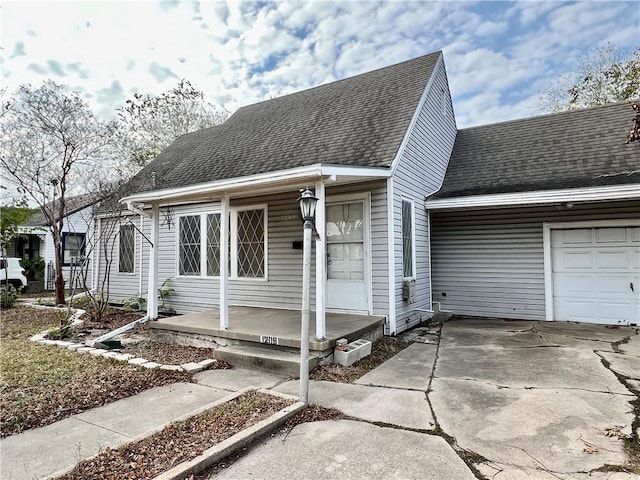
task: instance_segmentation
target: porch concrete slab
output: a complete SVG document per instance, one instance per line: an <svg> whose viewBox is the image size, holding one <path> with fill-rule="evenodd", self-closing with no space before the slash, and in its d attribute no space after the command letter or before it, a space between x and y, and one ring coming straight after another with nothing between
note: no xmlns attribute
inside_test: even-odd
<svg viewBox="0 0 640 480"><path fill-rule="evenodd" d="M153 430L197 409L224 397L229 394L227 391L193 383L177 383L147 390L141 393L77 415L79 420L102 427L129 437L134 437Z"/></svg>
<svg viewBox="0 0 640 480"><path fill-rule="evenodd" d="M413 343L388 360L359 379L354 383L362 385L369 385L403 389L426 391L428 388L437 352L437 345L420 343Z"/></svg>
<svg viewBox="0 0 640 480"><path fill-rule="evenodd" d="M483 347L454 348L441 342L435 376L441 378L473 378L478 381L510 387L565 388L576 388L588 390L627 394L628 392L611 371L605 368L598 356L588 349L561 347L506 348L490 343Z"/></svg>
<svg viewBox="0 0 640 480"><path fill-rule="evenodd" d="M149 323L150 328L159 331L174 331L220 338L221 345L234 344L234 341L246 341L261 343L261 336L277 337L280 347L300 348L300 311L280 309L234 306L229 306L229 329L220 330L220 313L218 308L210 309L199 312L159 319ZM314 328L310 332L310 350L323 351L334 348L336 340L343 337L351 341L382 330L385 318L381 316L346 314L326 312L326 340L319 341L315 337ZM316 312L311 312L312 319Z"/></svg>
<svg viewBox="0 0 640 480"><path fill-rule="evenodd" d="M444 432L456 438L458 445L481 455L493 462L535 470L542 467L553 472L585 472L609 464L623 464L626 460L623 441L615 437L606 437L606 428L622 426L622 433L630 434L633 417L632 408L629 402L634 396L563 388L541 389L505 388L473 380L435 378L432 383L429 398L440 425ZM590 454L584 450L589 445L595 446L598 450Z"/></svg>
<svg viewBox="0 0 640 480"><path fill-rule="evenodd" d="M475 480L474 475L441 437L391 428L386 428L355 421L341 420L306 423L297 426L286 436L273 437L252 449L249 453L229 467L215 474L214 479L260 478L265 479L293 479L308 478L333 480L338 478L344 480L371 478L438 480L444 479Z"/></svg>
<svg viewBox="0 0 640 480"><path fill-rule="evenodd" d="M28 430L23 433L5 438L0 441L0 476L3 480L43 478L64 468L73 466L81 460L94 455L108 446L115 447L130 440L129 436L93 424L82 421L75 417L71 417L50 425L36 429Z"/></svg>
<svg viewBox="0 0 640 480"><path fill-rule="evenodd" d="M636 380L640 380L640 358L638 357L624 354L620 354L608 352L598 352L600 356L606 360L610 364L609 368L620 375Z"/></svg>
<svg viewBox="0 0 640 480"><path fill-rule="evenodd" d="M236 368L236 369L207 370L194 375L195 379L199 384L229 391L238 391L250 386L261 388L270 389L285 381L287 377L280 375Z"/></svg>
<svg viewBox="0 0 640 480"><path fill-rule="evenodd" d="M377 422L415 429L433 429L435 425L426 397L425 393L417 391L400 390L378 387L320 381L309 381L309 403L339 410L349 416L373 422ZM278 386L273 390L293 395L299 395L299 381L290 381Z"/></svg>

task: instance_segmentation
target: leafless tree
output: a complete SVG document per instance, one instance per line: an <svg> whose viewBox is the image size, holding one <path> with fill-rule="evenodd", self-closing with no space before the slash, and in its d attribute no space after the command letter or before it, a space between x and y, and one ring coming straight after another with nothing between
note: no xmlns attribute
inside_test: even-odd
<svg viewBox="0 0 640 480"><path fill-rule="evenodd" d="M4 110L0 120L0 169L4 179L16 185L19 191L27 196L41 208L53 237L56 254L55 258L56 276L55 285L56 303L64 303L63 255L61 239L66 211L66 200L70 194L89 193L80 180L82 174L100 167L106 162L115 128L114 123L106 123L98 119L78 93L49 80L39 87L24 84L7 100L3 100Z"/></svg>

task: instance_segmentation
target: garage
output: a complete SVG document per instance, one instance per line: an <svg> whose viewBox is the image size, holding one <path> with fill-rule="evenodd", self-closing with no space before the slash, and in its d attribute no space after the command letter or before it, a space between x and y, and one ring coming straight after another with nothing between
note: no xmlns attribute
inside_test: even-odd
<svg viewBox="0 0 640 480"><path fill-rule="evenodd" d="M547 285L547 291L551 290L553 295L552 320L573 321L617 325L640 325L640 227L622 225L607 227L560 228L550 229L551 286Z"/></svg>

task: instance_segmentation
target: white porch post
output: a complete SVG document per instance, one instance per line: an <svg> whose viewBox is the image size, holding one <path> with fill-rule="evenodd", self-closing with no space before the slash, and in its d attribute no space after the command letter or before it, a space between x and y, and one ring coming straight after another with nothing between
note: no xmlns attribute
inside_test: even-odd
<svg viewBox="0 0 640 480"><path fill-rule="evenodd" d="M326 338L325 291L326 265L325 216L325 186L323 181L317 181L315 187L315 195L318 199L316 206L315 224L318 235L315 242L316 252L316 278L315 282L316 294L316 340L322 340Z"/></svg>
<svg viewBox="0 0 640 480"><path fill-rule="evenodd" d="M228 307L228 290L229 268L229 195L223 195L221 199L220 234L220 275L219 290L220 298L219 302L220 318L220 330L226 330L229 328Z"/></svg>
<svg viewBox="0 0 640 480"><path fill-rule="evenodd" d="M158 318L158 294L157 290L158 286L158 250L159 228L159 208L158 204L153 204L151 215L151 239L149 265L148 294L147 309L147 315L151 321Z"/></svg>

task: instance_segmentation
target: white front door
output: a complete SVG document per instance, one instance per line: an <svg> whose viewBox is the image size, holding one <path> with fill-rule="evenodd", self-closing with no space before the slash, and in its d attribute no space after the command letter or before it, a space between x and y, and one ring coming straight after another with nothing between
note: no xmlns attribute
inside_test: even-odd
<svg viewBox="0 0 640 480"><path fill-rule="evenodd" d="M626 325L631 324L640 324L640 227L601 227L552 230L551 235L554 306L554 320Z"/></svg>
<svg viewBox="0 0 640 480"><path fill-rule="evenodd" d="M326 207L327 277L327 307L340 310L368 311L369 304L368 300L366 276L367 255L366 234L369 228L366 224L365 205L365 200L352 201L336 203L328 203Z"/></svg>

